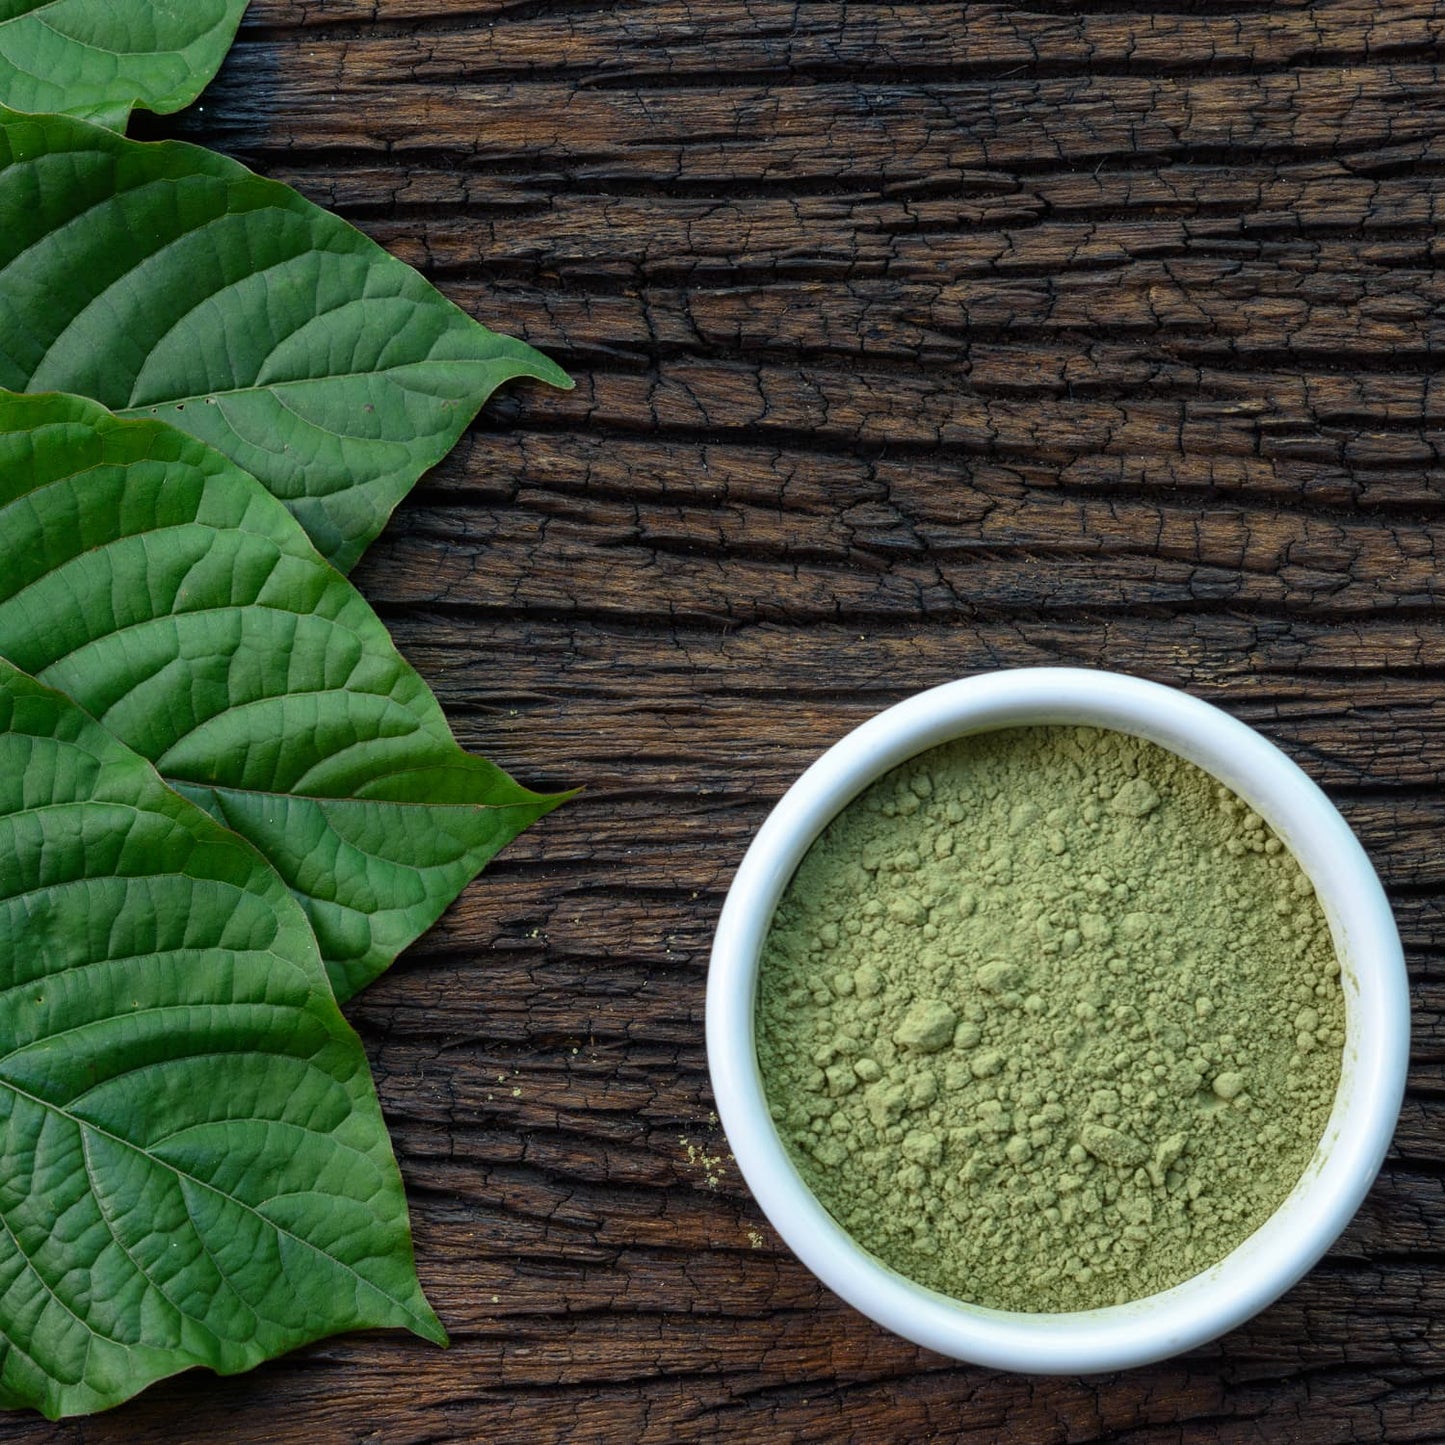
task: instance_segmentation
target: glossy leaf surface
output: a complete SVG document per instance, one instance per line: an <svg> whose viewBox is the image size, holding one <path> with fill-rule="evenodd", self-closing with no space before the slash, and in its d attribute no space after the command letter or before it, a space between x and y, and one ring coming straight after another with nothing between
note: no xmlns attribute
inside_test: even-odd
<svg viewBox="0 0 1445 1445"><path fill-rule="evenodd" d="M370 980L431 923L494 853L561 798L530 793L489 762L461 750L427 685L397 653L384 627L350 583L321 559L283 505L217 453L161 422L119 420L82 397L0 395L0 530L6 558L0 573L0 655L74 699L127 745L152 762L171 785L254 844L291 887L310 918L338 998L345 999Z"/></svg>
<svg viewBox="0 0 1445 1445"><path fill-rule="evenodd" d="M219 449L287 503L327 559L347 571L424 469L445 456L491 391L510 379L527 376L568 387L564 372L524 343L490 333L354 228L229 159L178 143L141 144L81 121L0 111L0 386L15 391L65 391L92 397L116 412L166 420Z"/></svg>
<svg viewBox="0 0 1445 1445"><path fill-rule="evenodd" d="M51 1416L104 1409L157 1379L197 1364L231 1374L314 1338L353 1327L402 1326L441 1343L445 1338L416 1281L404 1197L361 1045L336 1008L302 912L256 852L165 786L154 770L65 698L0 662L0 1238L0 1405L38 1407Z"/></svg>
<svg viewBox="0 0 1445 1445"><path fill-rule="evenodd" d="M20 111L63 112L123 130L134 106L166 114L190 105L214 76L231 45L248 0L0 0L0 102Z"/></svg>

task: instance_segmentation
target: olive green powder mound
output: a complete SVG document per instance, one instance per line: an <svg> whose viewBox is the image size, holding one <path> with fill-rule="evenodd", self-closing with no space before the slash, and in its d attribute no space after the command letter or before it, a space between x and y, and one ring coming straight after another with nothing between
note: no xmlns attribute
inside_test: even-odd
<svg viewBox="0 0 1445 1445"><path fill-rule="evenodd" d="M1156 746L1115 732L1054 726L982 734L921 754L874 785L836 817L802 862L777 910L761 963L757 1050L773 1117L803 1177L835 1218L865 1248L911 1279L963 1300L1014 1311L1066 1311L1106 1306L1163 1290L1219 1261L1272 1213L1306 1169L1326 1125L1338 1084L1344 1036L1343 996L1328 927L1307 877L1258 815L1204 772Z"/></svg>

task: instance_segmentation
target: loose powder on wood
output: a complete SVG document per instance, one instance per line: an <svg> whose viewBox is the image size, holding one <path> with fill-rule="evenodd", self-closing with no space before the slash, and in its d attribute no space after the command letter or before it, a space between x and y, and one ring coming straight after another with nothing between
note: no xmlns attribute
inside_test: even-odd
<svg viewBox="0 0 1445 1445"><path fill-rule="evenodd" d="M915 1281L961 1299L1014 1311L1064 1311L1104 1306L1162 1291L1222 1259L1280 1205L1310 1161L1332 1108L1344 1046L1344 1001L1328 926L1307 877L1258 815L1201 770L1154 745L1109 730L1049 727L986 733L931 750L895 770L846 807L808 852L779 906L763 953L757 1014L757 1052L773 1117L807 1185L860 1245Z"/></svg>

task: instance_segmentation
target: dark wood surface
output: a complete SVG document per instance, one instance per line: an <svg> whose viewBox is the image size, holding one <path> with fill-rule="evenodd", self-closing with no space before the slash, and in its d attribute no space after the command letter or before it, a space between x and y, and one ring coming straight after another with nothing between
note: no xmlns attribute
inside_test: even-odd
<svg viewBox="0 0 1445 1445"><path fill-rule="evenodd" d="M1414 1L1037 0L1026 7L843 0L256 0L230 62L200 108L146 128L223 148L342 212L480 316L545 348L577 376L571 396L513 389L403 508L356 577L443 699L460 737L537 786L586 784L586 794L521 839L412 953L350 1009L371 1053L411 1199L421 1275L455 1342L445 1353L403 1337L342 1337L232 1381L193 1373L103 1418L60 1426L10 1416L0 1441L760 1442L1445 1440L1445 704L1440 559L1445 527L1440 218L1445 199L1444 5ZM1385 1173L1345 1238L1301 1285L1246 1327L1178 1361L1102 1379L1027 1379L955 1365L877 1330L821 1289L774 1237L740 1181L711 1108L701 1028L709 933L748 836L799 769L852 725L910 691L986 668L1057 662L1115 667L1185 687L1264 729L1330 791L1371 850L1396 903L1412 967L1416 1030L1409 1099Z"/></svg>

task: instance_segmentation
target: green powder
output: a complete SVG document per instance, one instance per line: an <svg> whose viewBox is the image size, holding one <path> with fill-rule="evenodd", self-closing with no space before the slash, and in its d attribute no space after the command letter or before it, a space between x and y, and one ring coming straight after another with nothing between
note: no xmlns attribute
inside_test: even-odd
<svg viewBox="0 0 1445 1445"><path fill-rule="evenodd" d="M861 1245L905 1275L954 1297L1010 1310L1057 1311L1099 1307L1158 1292L1219 1261L1272 1213L1308 1166L1333 1105L1344 1040L1343 991L1326 921L1306 876L1258 816L1208 775L1159 747L1115 732L1051 726L982 734L929 751L895 770L843 810L807 854L779 906L764 950L758 1006L758 1057L774 1119L802 1175L828 1210Z"/></svg>

